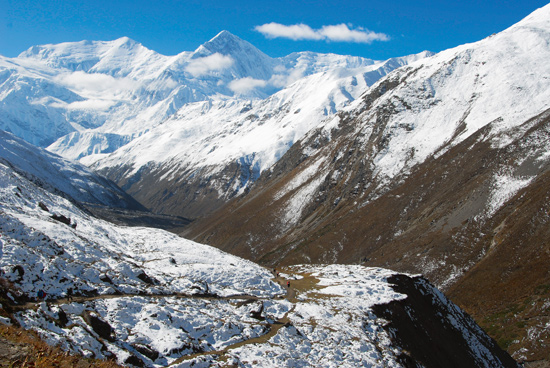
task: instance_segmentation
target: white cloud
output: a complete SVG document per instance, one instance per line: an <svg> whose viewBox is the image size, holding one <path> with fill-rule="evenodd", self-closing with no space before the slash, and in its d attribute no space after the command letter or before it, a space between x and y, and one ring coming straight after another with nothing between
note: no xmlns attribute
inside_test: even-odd
<svg viewBox="0 0 550 368"><path fill-rule="evenodd" d="M261 33L265 36L269 38L288 38L294 40L321 40L323 37L319 33L315 31L310 27L304 24L292 25L288 26L272 22L270 23L255 27L255 30Z"/></svg>
<svg viewBox="0 0 550 368"><path fill-rule="evenodd" d="M79 101L71 103L65 107L69 110L95 110L106 111L115 104L115 101L95 99L91 99L89 100Z"/></svg>
<svg viewBox="0 0 550 368"><path fill-rule="evenodd" d="M283 70L280 69L275 71L279 72L278 74L274 74L270 79L269 83L274 86L278 88L282 88L287 86L302 78L305 75L304 70L300 69L296 69L286 70L283 66Z"/></svg>
<svg viewBox="0 0 550 368"><path fill-rule="evenodd" d="M92 94L119 93L125 91L133 90L139 87L139 83L133 79L127 78L116 78L109 75L97 73L88 73L81 71L75 71L77 72L68 73L57 76L55 80L59 83L67 87L82 93Z"/></svg>
<svg viewBox="0 0 550 368"><path fill-rule="evenodd" d="M313 29L307 25L303 24L292 25L288 26L273 22L264 25L256 26L255 30L261 33L268 38L286 38L294 40L320 40L340 42L371 43L374 41L387 41L391 38L385 34L381 33L377 33L361 27L351 29L347 24L331 25L326 25L319 29Z"/></svg>
<svg viewBox="0 0 550 368"><path fill-rule="evenodd" d="M244 94L256 88L263 87L267 85L267 81L263 80L256 79L248 77L243 78L231 81L228 86L233 92L240 94Z"/></svg>
<svg viewBox="0 0 550 368"><path fill-rule="evenodd" d="M341 24L339 25L333 25L323 26L319 31L327 40L341 42L370 43L374 41L388 41L390 37L382 33L376 33L363 28L351 29L345 24Z"/></svg>
<svg viewBox="0 0 550 368"><path fill-rule="evenodd" d="M221 70L225 69L233 65L234 61L230 56L226 56L219 53L215 53L205 57L192 60L186 67L185 71L191 74L196 77L209 73L210 71Z"/></svg>
<svg viewBox="0 0 550 368"><path fill-rule="evenodd" d="M112 100L91 99L87 99L89 100L77 101L68 104L64 102L56 101L50 103L49 106L56 108L60 108L68 110L87 110L106 111L117 102Z"/></svg>

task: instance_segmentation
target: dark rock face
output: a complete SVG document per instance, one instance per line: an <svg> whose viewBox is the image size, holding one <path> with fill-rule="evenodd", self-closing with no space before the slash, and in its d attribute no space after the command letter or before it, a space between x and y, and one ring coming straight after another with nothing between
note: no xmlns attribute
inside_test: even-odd
<svg viewBox="0 0 550 368"><path fill-rule="evenodd" d="M379 317L389 321L384 328L389 333L394 344L398 346L402 351L400 358L403 365L410 368L421 367L432 368L447 367L451 368L470 367L520 367L517 363L504 351L465 313L449 301L423 278L403 275L394 275L388 279L395 291L407 295L406 299L393 301L389 303L373 307L374 313Z"/></svg>
<svg viewBox="0 0 550 368"><path fill-rule="evenodd" d="M104 321L94 314L85 311L84 315L84 319L86 322L93 330L96 333L102 338L112 342L115 341L114 333L114 329L108 323Z"/></svg>

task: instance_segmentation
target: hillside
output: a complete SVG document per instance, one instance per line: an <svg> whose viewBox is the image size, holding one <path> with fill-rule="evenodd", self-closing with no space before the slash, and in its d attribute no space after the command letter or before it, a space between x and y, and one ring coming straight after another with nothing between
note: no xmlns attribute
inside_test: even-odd
<svg viewBox="0 0 550 368"><path fill-rule="evenodd" d="M267 265L303 263L348 263L387 267L406 272L421 273L448 293L483 325L519 360L535 361L549 358L546 311L548 278L547 265L549 193L546 184L550 158L549 132L550 70L546 61L550 56L550 6L545 6L508 29L479 42L458 47L400 68L380 80L352 104L300 140L268 171L263 174L249 193L230 203L215 214L196 223L185 235Z"/></svg>
<svg viewBox="0 0 550 368"><path fill-rule="evenodd" d="M337 366L403 367L414 366L437 367L452 361L455 366L518 367L517 363L477 326L473 320L421 277L399 274L385 269L338 265L298 266L272 271L214 248L187 240L162 230L142 227L123 227L95 218L59 193L49 191L3 162L0 166L0 323L14 324L33 331L48 343L71 353L97 359L111 359L126 366L176 367L237 365L247 367L316 366ZM12 356L23 356L24 344L4 343L0 338L0 347L9 346ZM427 337L423 343L406 333L413 328ZM39 358L48 356L46 351L41 351ZM59 184L70 178L59 178Z"/></svg>

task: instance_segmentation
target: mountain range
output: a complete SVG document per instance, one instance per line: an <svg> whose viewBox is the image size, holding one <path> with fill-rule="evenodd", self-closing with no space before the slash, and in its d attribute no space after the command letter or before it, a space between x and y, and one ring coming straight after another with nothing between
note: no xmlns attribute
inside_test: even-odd
<svg viewBox="0 0 550 368"><path fill-rule="evenodd" d="M106 42L83 42L33 47L14 59L0 59L0 68L5 79L1 85L0 128L67 158L78 160L111 179L154 212L196 218L212 211L234 196L243 192L294 143L325 118L351 102L378 79L393 69L430 54L425 53L378 62L364 58L303 52L276 59L270 58L250 44L224 31L193 52L186 52L170 57L160 55L127 38Z"/></svg>
<svg viewBox="0 0 550 368"><path fill-rule="evenodd" d="M189 238L272 268L286 267L293 280L323 279L329 272L361 274L362 281L381 267L410 274L421 274L470 314L515 360L540 364L550 360L547 307L550 302L549 247L550 195L548 191L550 146L550 5L537 10L512 27L483 40L434 54L429 52L379 61L356 57L304 52L273 59L225 30L196 50L172 56L160 55L127 38L107 42L89 41L32 47L15 58L0 57L0 128L10 133L2 133L0 152L6 176L42 189L27 189L27 193L45 191L68 200L74 208L52 220L51 207L61 206L34 193L24 204L5 201L6 223L23 223L2 233L17 232L22 239L6 235L6 243L25 247L32 224L27 219L43 224L70 218L91 233L77 235L88 240L96 226L117 239L109 246L119 252L129 241L108 222L160 225ZM137 293L162 294L188 293L187 289L160 288L175 274L142 267L150 261L131 254L132 273L116 272L119 279L109 291L98 288L97 277L84 282L88 298L115 292L129 294L122 284ZM146 364L171 364L179 353L154 346L155 360L124 339L107 347L122 363L133 356ZM391 342L401 344L394 358L376 358L390 366L422 361L418 348L390 329ZM25 292L33 293L11 259L4 267ZM89 312L121 327L126 321L115 319L105 304ZM37 330L45 328L39 317L17 317L19 322ZM175 237L165 242L182 244L173 254L198 246ZM383 274L402 289L410 276ZM169 252L152 239L139 243L160 253ZM6 199L16 191L24 185L5 181ZM214 282L201 274L194 288L200 290ZM214 348L200 347L200 352L225 350L232 343L216 343ZM67 250L75 241L72 234L56 242ZM280 320L301 307L278 307ZM142 271L148 290L132 284ZM349 264L320 269L296 264ZM434 288L413 277L413 289ZM68 288L56 286L57 297L65 296ZM377 319L400 314L378 311ZM42 314L60 317L42 306ZM302 310L292 322L310 312ZM168 240L169 234L151 236ZM214 292L218 298L232 293ZM49 211L36 208L41 202Z"/></svg>

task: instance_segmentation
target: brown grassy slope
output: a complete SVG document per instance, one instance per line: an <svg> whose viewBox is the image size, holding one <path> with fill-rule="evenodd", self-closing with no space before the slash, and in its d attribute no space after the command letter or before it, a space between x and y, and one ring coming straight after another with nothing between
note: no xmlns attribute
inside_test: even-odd
<svg viewBox="0 0 550 368"><path fill-rule="evenodd" d="M546 251L548 243L548 212L550 187L546 181L550 167L547 159L539 160L539 154L550 137L550 116L549 111L508 133L515 141L502 149L494 146L488 138L492 127L485 128L436 158L430 158L413 169L410 175L396 179L389 191L376 199L367 201L372 192L356 192L355 188L376 179L369 174L367 152L356 144L360 139L335 137L331 143L323 142L324 148L318 155L324 154L331 170L345 171L349 181L331 182L329 174L316 193L297 225L286 229L281 226L285 198L274 201L274 195L319 156L304 157L300 146L293 147L286 158L246 196L229 204L215 215L193 225L191 234L198 240L267 265L323 262L359 263L426 275L432 282L448 291L453 300L472 314L501 344L519 357L531 360L548 357L548 337L542 336L543 342L534 344L534 338L513 342L527 336L531 324L520 319L513 323L518 332L508 334L510 316L521 306L533 321L546 313L543 306L550 281L548 275L550 263ZM489 217L483 215L495 183L493 178L497 174L538 177L531 184ZM348 152L341 161L330 158L343 151ZM530 353L521 355L519 351L522 347L529 348Z"/></svg>
<svg viewBox="0 0 550 368"><path fill-rule="evenodd" d="M550 360L550 332L547 327L550 321L550 173L546 172L536 182L520 193L487 224L483 231L492 234L487 240L488 250L484 257L457 283L448 290L448 295L462 306L504 347L527 360ZM527 348L529 352L519 353L521 348Z"/></svg>

